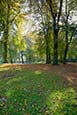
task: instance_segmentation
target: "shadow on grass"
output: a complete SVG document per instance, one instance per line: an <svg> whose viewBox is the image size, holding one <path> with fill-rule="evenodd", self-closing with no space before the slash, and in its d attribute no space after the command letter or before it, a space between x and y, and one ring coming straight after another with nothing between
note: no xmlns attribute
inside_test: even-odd
<svg viewBox="0 0 77 115"><path fill-rule="evenodd" d="M49 73L42 72L38 70L34 71L24 69L21 68L11 69L10 68L6 69L5 70L3 66L2 73L4 72L4 74L6 77L1 77L0 84L0 114L3 115L77 115L77 103L75 97L75 92L73 88L69 88L66 84L64 80L60 77L53 74ZM2 99L4 98L5 100ZM6 75L7 72L7 76ZM12 73L12 77L11 75ZM8 76L9 74L9 78Z"/></svg>

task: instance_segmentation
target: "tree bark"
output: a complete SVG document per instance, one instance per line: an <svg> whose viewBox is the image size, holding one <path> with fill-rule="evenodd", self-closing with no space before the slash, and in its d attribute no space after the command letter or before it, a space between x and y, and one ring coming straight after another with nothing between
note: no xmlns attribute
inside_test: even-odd
<svg viewBox="0 0 77 115"><path fill-rule="evenodd" d="M65 33L65 37L66 41L64 53L63 64L66 64L66 60L68 49L69 45L68 40L68 17L67 4L67 0L65 0L65 11L66 19L65 24L66 28Z"/></svg>
<svg viewBox="0 0 77 115"><path fill-rule="evenodd" d="M58 65L58 28L56 22L56 18L54 16L53 21L53 31L54 43L54 48L53 61L53 65Z"/></svg>
<svg viewBox="0 0 77 115"><path fill-rule="evenodd" d="M64 52L63 64L66 64L67 53L68 53L70 43L71 43L73 35L73 34L72 32L69 42L67 41ZM65 34L67 35L69 34ZM68 36L66 36L66 37L67 37Z"/></svg>
<svg viewBox="0 0 77 115"><path fill-rule="evenodd" d="M22 65L24 63L24 59L23 58L24 54L23 56L23 51L21 51L21 55Z"/></svg>
<svg viewBox="0 0 77 115"><path fill-rule="evenodd" d="M50 64L51 62L51 58L50 50L49 46L50 48L49 42L49 38L47 36L46 41L46 64Z"/></svg>
<svg viewBox="0 0 77 115"><path fill-rule="evenodd" d="M46 32L45 33L46 46L46 64L50 64L51 63L51 59L50 46L50 42L49 31L49 27L48 27Z"/></svg>
<svg viewBox="0 0 77 115"><path fill-rule="evenodd" d="M8 53L8 46L7 48L8 42L8 19L7 22L7 26L6 24L7 27L4 33L4 43L3 41L4 45L4 50L3 59L3 63L8 63L8 56L7 51Z"/></svg>
<svg viewBox="0 0 77 115"><path fill-rule="evenodd" d="M63 64L66 64L66 59L68 50L69 44L67 43L64 51L64 55Z"/></svg>
<svg viewBox="0 0 77 115"><path fill-rule="evenodd" d="M7 41L4 41L4 52L3 59L3 63L8 63L7 56ZM7 40L7 39L6 38L6 40Z"/></svg>
<svg viewBox="0 0 77 115"><path fill-rule="evenodd" d="M4 57L3 61L4 59L3 63L8 63L8 45L7 47L8 43L8 39L9 29L9 15L10 7L8 2L7 4L7 14L6 25L6 29L4 31L4 54L3 59Z"/></svg>

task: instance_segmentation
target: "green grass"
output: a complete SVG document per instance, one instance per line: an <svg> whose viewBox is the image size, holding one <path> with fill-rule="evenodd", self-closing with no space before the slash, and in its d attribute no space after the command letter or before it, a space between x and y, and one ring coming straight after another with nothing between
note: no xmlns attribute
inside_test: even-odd
<svg viewBox="0 0 77 115"><path fill-rule="evenodd" d="M47 73L39 71L34 71L28 70L21 68L11 69L13 68L0 67L0 115L77 115L77 103L75 99L75 92L73 89L68 87L65 82L64 79L58 76L51 73Z"/></svg>

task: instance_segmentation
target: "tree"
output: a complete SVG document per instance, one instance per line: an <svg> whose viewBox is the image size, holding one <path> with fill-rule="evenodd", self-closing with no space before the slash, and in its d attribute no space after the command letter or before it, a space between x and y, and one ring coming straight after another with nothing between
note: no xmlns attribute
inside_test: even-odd
<svg viewBox="0 0 77 115"><path fill-rule="evenodd" d="M40 47L41 49L42 50L39 50L39 54L41 54L42 51L44 52L42 54L45 54L46 56L46 63L51 63L51 58L50 43L50 12L48 11L47 13L47 9L48 10L46 6L46 2L41 0L36 0L38 1L35 0L35 3L34 1L30 1L30 8L32 9L32 13L34 18L35 23L37 24L38 22L39 26L38 24L39 28L38 27L37 32L39 36L38 39L40 39L36 41L39 41L38 44L39 42L38 46L38 50L39 48ZM36 21L37 19L37 23ZM43 46L41 47L40 46Z"/></svg>
<svg viewBox="0 0 77 115"><path fill-rule="evenodd" d="M54 44L54 53L53 60L53 64L56 65L58 64L58 39L59 27L59 23L62 10L62 8L63 0L60 0L59 3L60 1L59 10L57 9L58 7L58 2L57 0L53 1L51 0L47 0L47 2L49 6L52 17L53 21L53 30Z"/></svg>
<svg viewBox="0 0 77 115"><path fill-rule="evenodd" d="M6 9L4 9L2 14L6 14L2 16L1 14L1 17L3 18L0 20L5 22L3 24L2 22L3 28L2 32L3 30L3 38L2 42L3 40L4 50L3 57L4 63L7 63L8 61L8 45L9 35L10 27L12 26L13 22L20 12L20 3L24 0L21 0L17 1L19 0L14 1L10 0L12 1L9 0L5 0L7 1L1 1L2 8L1 6L2 9L1 10L4 8Z"/></svg>
<svg viewBox="0 0 77 115"><path fill-rule="evenodd" d="M75 5L76 1L73 0L69 1L65 0L65 47L64 51L63 64L66 64L66 60L69 47L70 44L74 35L75 27L75 25L71 23L70 25L69 18L71 16L71 12L75 10L76 10L76 3ZM69 37L69 33L71 33L70 38ZM72 20L71 21L72 23Z"/></svg>
<svg viewBox="0 0 77 115"><path fill-rule="evenodd" d="M50 26L50 16L49 12L45 12L47 11L47 7L45 7L45 2L44 2L40 0L38 0L38 5L39 3L38 8L39 6L39 12L41 16L41 21L42 27L41 28L43 32L43 34L45 41L45 43L46 47L45 45L46 59L46 64L52 63L51 62L51 57L50 44L50 32L49 34Z"/></svg>

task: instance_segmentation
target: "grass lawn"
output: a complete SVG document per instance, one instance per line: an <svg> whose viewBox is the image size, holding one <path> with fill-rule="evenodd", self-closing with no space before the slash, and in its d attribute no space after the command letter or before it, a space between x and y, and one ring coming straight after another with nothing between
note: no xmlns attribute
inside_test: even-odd
<svg viewBox="0 0 77 115"><path fill-rule="evenodd" d="M14 68L8 66L2 65L0 67L0 115L77 115L77 105L76 92L71 86L70 88L64 78L57 75L52 72L48 72L37 70L39 69L34 70L30 70L25 68L19 67Z"/></svg>

